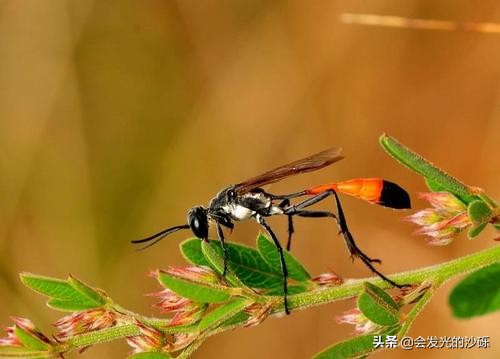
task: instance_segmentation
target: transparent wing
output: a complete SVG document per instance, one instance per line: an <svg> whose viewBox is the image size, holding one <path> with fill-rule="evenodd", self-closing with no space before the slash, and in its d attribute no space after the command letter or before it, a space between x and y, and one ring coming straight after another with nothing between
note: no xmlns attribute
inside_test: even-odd
<svg viewBox="0 0 500 359"><path fill-rule="evenodd" d="M341 148L335 147L320 152L281 166L245 181L235 185L234 190L240 195L248 192L255 188L263 186L267 184L273 183L283 179L297 174L311 172L325 167L344 158L341 154L342 150Z"/></svg>

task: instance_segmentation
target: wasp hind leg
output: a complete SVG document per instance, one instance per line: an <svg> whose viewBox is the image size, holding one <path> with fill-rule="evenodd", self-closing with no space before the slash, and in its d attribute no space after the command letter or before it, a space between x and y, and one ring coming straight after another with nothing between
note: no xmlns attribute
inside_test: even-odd
<svg viewBox="0 0 500 359"><path fill-rule="evenodd" d="M256 218L257 222L262 226L271 237L274 243L277 248L280 258L280 262L283 276L283 284L284 302L284 306L286 314L290 314L290 311L288 307L288 301L287 297L288 293L288 285L287 281L288 277L288 272L286 264L284 257L283 249L279 241L269 225L268 225L263 216L259 215Z"/></svg>
<svg viewBox="0 0 500 359"><path fill-rule="evenodd" d="M388 278L374 267L372 263L381 263L381 260L369 257L357 246L353 237L348 228L341 204L337 194L334 190L327 190L296 205L288 207L285 211L285 214L290 215L295 215L305 217L313 217L317 218L326 217L330 217L335 219L344 238L345 243L352 258L358 257L372 272L376 274L382 279L392 285L399 288L407 287L409 285L401 285ZM330 212L324 211L316 211L302 210L325 199L330 195L334 196L336 203L338 216Z"/></svg>

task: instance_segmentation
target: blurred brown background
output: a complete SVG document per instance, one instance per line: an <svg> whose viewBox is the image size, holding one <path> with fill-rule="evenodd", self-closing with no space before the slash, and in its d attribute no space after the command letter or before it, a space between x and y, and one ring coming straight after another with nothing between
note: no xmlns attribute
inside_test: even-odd
<svg viewBox="0 0 500 359"><path fill-rule="evenodd" d="M194 204L205 204L221 187L332 145L343 146L346 159L330 168L271 186L274 192L296 191L312 184L363 176L382 176L406 187L412 195L416 209L425 206L414 194L425 189L422 180L390 159L378 146L378 135L387 132L468 183L485 188L494 198L499 198L498 146L500 142L500 34L384 28L341 24L338 18L344 11L459 21L500 22L499 1L288 1L0 1L0 324L10 326L9 315L30 317L45 331L60 314L45 307L43 298L22 286L17 278L20 270L64 278L69 272L104 290L123 306L152 316L151 299L141 295L158 289L153 280L145 278L149 269L183 262L177 246L189 233L178 233L150 250L137 253L128 241L185 221L186 210ZM353 327L336 324L334 317L355 304L347 301L268 320L258 327L228 333L209 339L194 358L307 358L325 347L352 334ZM472 242L462 236L446 247L430 247L412 232L416 227L399 220L403 214L344 197L344 206L353 232L361 247L370 255L385 260L381 269L387 274L446 261L493 245L491 229ZM492 336L490 350L387 351L376 355L385 358L412 357L499 358L498 314L467 321L452 319L447 303L451 282L438 293L411 331L411 336ZM333 225L328 220L297 220L294 252L315 275L331 268L347 278L371 275L360 262L351 263ZM130 349L122 342L95 347L81 355L85 358L123 358ZM252 245L259 228L252 222L239 224L231 238ZM285 221L280 218L271 221L284 238Z"/></svg>

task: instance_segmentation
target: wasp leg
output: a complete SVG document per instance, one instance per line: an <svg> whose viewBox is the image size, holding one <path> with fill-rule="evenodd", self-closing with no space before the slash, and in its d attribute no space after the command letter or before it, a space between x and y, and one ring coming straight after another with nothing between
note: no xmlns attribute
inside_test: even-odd
<svg viewBox="0 0 500 359"><path fill-rule="evenodd" d="M284 306L286 314L290 314L290 311L288 307L288 302L287 298L288 290L287 284L288 272L283 253L283 249L279 241L269 225L268 225L263 216L257 214L256 219L258 223L262 225L266 231L271 237L274 243L277 248L280 258L281 267L283 276L283 282L284 302Z"/></svg>
<svg viewBox="0 0 500 359"><path fill-rule="evenodd" d="M223 252L223 260L224 264L223 273L222 275L225 276L227 269L228 254L227 249L225 242L224 234L220 224L218 222L217 225L217 231L218 237L220 241Z"/></svg>
<svg viewBox="0 0 500 359"><path fill-rule="evenodd" d="M292 236L294 232L294 228L292 215L287 215L288 225L288 238L286 247L287 251L290 251L291 247L291 242ZM279 205L278 203L278 207L284 210L290 206L290 198L289 200L288 198L283 200Z"/></svg>
<svg viewBox="0 0 500 359"><path fill-rule="evenodd" d="M296 205L288 207L285 211L285 214L290 215L288 214L306 217L330 217L335 219L344 238L345 243L349 251L352 258L356 257L360 258L367 267L385 281L398 288L406 287L408 285L400 285L388 278L374 267L371 263L381 263L380 259L373 259L369 257L357 246L353 237L349 230L340 201L336 192L332 190L327 190ZM336 203L338 216L335 216L332 212L318 211L304 211L303 208L306 208L323 200L332 194L334 196Z"/></svg>

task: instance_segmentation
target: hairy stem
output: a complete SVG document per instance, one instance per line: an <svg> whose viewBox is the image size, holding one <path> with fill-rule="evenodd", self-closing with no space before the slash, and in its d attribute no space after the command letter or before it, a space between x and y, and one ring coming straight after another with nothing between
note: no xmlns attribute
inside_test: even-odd
<svg viewBox="0 0 500 359"><path fill-rule="evenodd" d="M500 261L500 247L494 247L444 263L393 275L389 277L398 283L411 284L420 284L425 281L429 281L433 284L408 315L408 324L402 328L401 332L406 332L413 321L431 298L435 291L445 282L455 277L481 268ZM368 281L383 288L391 288L389 284L377 277L371 277L352 281L338 286L316 289L309 292L288 296L288 307L293 310L300 310L323 304L355 297L363 291L363 283ZM73 337L56 348L56 352L62 353L71 350L130 336L139 335L139 330L134 324L125 324L116 327L99 330ZM195 329L196 325L176 328L162 326L163 321L153 318L144 317L122 309L120 310L149 324L166 333L184 332ZM245 325L247 318L243 318L238 322L232 322L226 326L224 324L207 333L203 334L203 339L227 330L234 329ZM284 313L284 308L282 298L278 297L268 297L272 307L272 313ZM192 352L203 340L193 343L193 349L187 351Z"/></svg>
<svg viewBox="0 0 500 359"><path fill-rule="evenodd" d="M473 271L494 263L500 262L500 247L496 246L491 248L444 263L411 271L399 273L388 277L395 281L404 284L419 284L426 280L431 280L434 284L438 285L454 277L468 272ZM313 306L353 297L358 295L363 289L363 283L368 281L382 288L390 288L390 285L377 277L372 277L353 281L337 287L323 288L305 293L298 294L289 296L289 307L296 310L303 309ZM273 312L283 311L284 309L282 303L274 308Z"/></svg>

